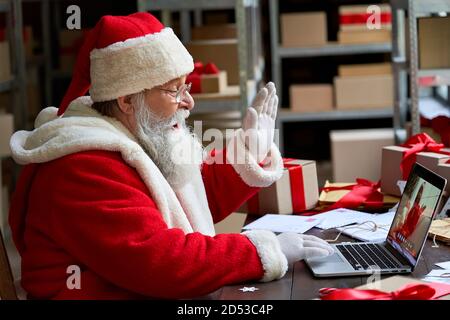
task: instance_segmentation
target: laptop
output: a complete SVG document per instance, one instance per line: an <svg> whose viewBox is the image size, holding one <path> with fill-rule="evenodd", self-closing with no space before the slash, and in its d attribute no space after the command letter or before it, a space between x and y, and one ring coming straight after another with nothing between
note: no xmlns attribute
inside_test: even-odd
<svg viewBox="0 0 450 320"><path fill-rule="evenodd" d="M320 277L349 276L366 275L376 271L382 273L411 273L417 265L427 237L428 232L447 182L444 178L416 163L413 167L409 176L403 193L385 241L381 242L360 242L333 244L335 253L327 257L306 259L307 264L315 276Z"/></svg>

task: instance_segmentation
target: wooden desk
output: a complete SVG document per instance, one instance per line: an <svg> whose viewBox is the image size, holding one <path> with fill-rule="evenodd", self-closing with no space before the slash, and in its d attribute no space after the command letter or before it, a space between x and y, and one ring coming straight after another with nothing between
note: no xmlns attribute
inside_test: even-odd
<svg viewBox="0 0 450 320"><path fill-rule="evenodd" d="M291 266L285 276L281 280L264 283L257 282L224 287L209 295L206 299L235 300L263 300L267 299L276 300L291 300L311 299L318 298L319 289L324 287L349 288L365 284L370 275L362 277L358 276L354 277L318 278L313 277L312 273L303 260ZM417 278L421 278L433 269L440 269L433 264L436 263L450 260L450 247L438 242L439 248L432 248L433 242L428 239L421 256L418 265L413 273L408 275ZM333 238L338 234L333 230L322 231L321 229L314 228L306 233L311 234L319 237L328 239ZM250 287L254 286L260 290L253 292L242 292L239 289L245 286ZM354 241L354 239L341 235L338 242ZM390 275L381 277L389 277Z"/></svg>

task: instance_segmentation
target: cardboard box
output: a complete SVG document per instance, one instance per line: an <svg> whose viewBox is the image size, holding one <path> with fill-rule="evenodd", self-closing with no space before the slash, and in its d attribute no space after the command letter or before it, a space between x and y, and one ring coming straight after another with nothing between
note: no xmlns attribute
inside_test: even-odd
<svg viewBox="0 0 450 320"><path fill-rule="evenodd" d="M404 180L403 175L400 169L400 165L403 158L403 155L409 148L398 146L388 146L383 148L382 155L382 166L381 191L384 193L399 196L401 195L400 191L397 185L397 181ZM438 173L436 167L448 160L449 156L426 152L421 152L416 154L416 161L428 167L432 170ZM449 149L443 149L443 151L449 151Z"/></svg>
<svg viewBox="0 0 450 320"><path fill-rule="evenodd" d="M327 29L326 12L307 12L305 13L289 13L281 15L281 45L284 47L319 46L327 44Z"/></svg>
<svg viewBox="0 0 450 320"><path fill-rule="evenodd" d="M333 108L333 86L330 84L308 84L306 85L291 85L289 89L290 93L290 107L292 111L308 112L331 111Z"/></svg>
<svg viewBox="0 0 450 320"><path fill-rule="evenodd" d="M12 114L8 114L4 113L0 115L0 157L6 157L11 155L11 152L9 144L10 138L12 136L14 129L14 119Z"/></svg>
<svg viewBox="0 0 450 320"><path fill-rule="evenodd" d="M4 42L0 42L0 82L7 81L11 79L11 69L10 50L9 43L6 41L2 41Z"/></svg>
<svg viewBox="0 0 450 320"><path fill-rule="evenodd" d="M450 196L450 163L440 163L437 168L437 174L447 179L446 191L448 196Z"/></svg>
<svg viewBox="0 0 450 320"><path fill-rule="evenodd" d="M335 77L334 82L335 85L336 109L362 109L383 108L392 107L394 102L393 85L393 79L392 75L372 75L368 76Z"/></svg>
<svg viewBox="0 0 450 320"><path fill-rule="evenodd" d="M338 31L338 42L342 44L360 44L381 43L387 43L392 41L391 36L391 30L383 29L376 29L372 30L344 30Z"/></svg>
<svg viewBox="0 0 450 320"><path fill-rule="evenodd" d="M377 6L380 10L381 15L378 21L372 18L373 11L368 11L369 5L345 5L339 7L339 26L340 30L369 30L367 21L371 26L375 22L380 22L379 28L390 30L392 26L391 20L391 7L387 4L377 4Z"/></svg>
<svg viewBox="0 0 450 320"><path fill-rule="evenodd" d="M447 244L448 245L450 245L450 218L446 218L444 217L442 218L437 218L434 220L432 222L429 230L428 237L432 239L435 238L435 240L441 241Z"/></svg>
<svg viewBox="0 0 450 320"><path fill-rule="evenodd" d="M419 61L419 69L426 69L450 68L450 17L433 17L431 18L420 18L418 21L418 39Z"/></svg>
<svg viewBox="0 0 450 320"><path fill-rule="evenodd" d="M221 40L211 40L193 41L187 44L187 48L193 57L195 61L203 61L204 63L213 62L219 69L227 72L228 85L239 85L239 66L237 42L237 39L223 39Z"/></svg>
<svg viewBox="0 0 450 320"><path fill-rule="evenodd" d="M416 155L416 162L424 166L430 170L436 173L438 173L438 168L439 164L443 164L450 160L450 155L446 155L437 153L429 152L422 152ZM447 150L442 150L445 151Z"/></svg>
<svg viewBox="0 0 450 320"><path fill-rule="evenodd" d="M381 176L381 169L380 165L382 158L382 151L383 147L392 145L394 142L394 133L392 128L387 128L383 129L340 130L330 132L332 164L334 181L354 181L358 178L364 178L373 181L378 181Z"/></svg>
<svg viewBox="0 0 450 320"><path fill-rule="evenodd" d="M322 206L326 205L327 206L334 204L351 191L349 190L335 190L327 192L321 191L319 198L319 204ZM396 204L399 200L399 198L388 195L383 195L383 203L385 208L391 207ZM340 183L331 183L327 180L324 187L344 187L348 186L355 185L355 183L344 182ZM363 205L362 207L359 209L363 209Z"/></svg>
<svg viewBox="0 0 450 320"><path fill-rule="evenodd" d="M338 11L340 16L342 15L357 14L361 14L361 13L365 14L367 13L367 9L369 6L369 4L357 4L355 5L345 5L339 6L339 7ZM382 13L387 12L391 12L391 8L389 4L377 4L377 5L380 9L381 14Z"/></svg>
<svg viewBox="0 0 450 320"><path fill-rule="evenodd" d="M342 24L339 26L339 30L342 31L368 31L372 30L367 26L367 23L362 23L360 24ZM392 24L390 23L384 23L380 24L380 29L377 30L388 30L388 31L392 30Z"/></svg>
<svg viewBox="0 0 450 320"><path fill-rule="evenodd" d="M227 75L226 71L220 71L219 74L209 74L202 75L200 79L201 81L201 92L204 93L220 93L224 91L226 89L227 85Z"/></svg>
<svg viewBox="0 0 450 320"><path fill-rule="evenodd" d="M291 190L290 179L290 171L285 167L282 177L276 182L269 187L263 188L237 211L246 213L263 215L268 213L277 214L290 214L294 213L294 209L292 201L292 195L297 194L303 189L304 207L299 212L311 209L315 207L319 198L316 165L315 161L307 160L292 160L289 164L296 164L301 166L303 180L302 182L302 186L295 190ZM256 205L256 209L251 204L252 200Z"/></svg>
<svg viewBox="0 0 450 320"><path fill-rule="evenodd" d="M382 170L381 181L381 192L397 196L401 196L401 192L397 185L397 181L404 180L400 169L400 165L403 157L403 153L409 149L404 147L398 146L388 146L383 148L382 153L381 172Z"/></svg>
<svg viewBox="0 0 450 320"><path fill-rule="evenodd" d="M218 24L216 25L211 25L197 26L192 28L191 33L191 40L202 40L225 39L237 39L237 31L236 24Z"/></svg>
<svg viewBox="0 0 450 320"><path fill-rule="evenodd" d="M355 76L360 76L381 75L392 74L392 67L391 63L373 63L369 64L363 64L341 65L338 66L338 74L340 77Z"/></svg>

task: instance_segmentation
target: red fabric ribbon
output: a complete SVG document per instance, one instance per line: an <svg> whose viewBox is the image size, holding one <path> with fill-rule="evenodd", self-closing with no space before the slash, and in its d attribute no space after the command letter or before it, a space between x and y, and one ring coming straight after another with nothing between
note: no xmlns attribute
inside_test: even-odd
<svg viewBox="0 0 450 320"><path fill-rule="evenodd" d="M379 208L383 206L383 194L379 190L381 183L379 180L377 183L375 183L366 179L358 178L356 180L356 184L347 186L339 187L324 187L322 190L326 192L338 190L351 190L348 193L336 202L321 212L323 212L340 208L357 208L362 205L366 207L375 208Z"/></svg>
<svg viewBox="0 0 450 320"><path fill-rule="evenodd" d="M288 158L284 158L283 161L284 168L288 169L290 181L291 198L292 202L293 212L300 212L305 210L306 208L303 173L302 166L299 164L293 163L289 163L297 159Z"/></svg>
<svg viewBox="0 0 450 320"><path fill-rule="evenodd" d="M294 163L289 163L297 159L289 158L283 158L283 163L284 167L288 170L290 182L291 197L293 212L300 212L306 210L306 205L304 187L302 165ZM259 197L257 193L256 195L251 198L247 201L247 205L249 213L259 213Z"/></svg>
<svg viewBox="0 0 450 320"><path fill-rule="evenodd" d="M391 292L385 292L377 290L344 289L328 288L323 288L319 290L322 300L433 300L450 294L450 285L442 283L431 283L427 284L409 284L402 287L399 290Z"/></svg>
<svg viewBox="0 0 450 320"><path fill-rule="evenodd" d="M416 157L417 153L422 152L432 152L450 155L450 152L445 152L440 150L445 146L442 144L436 143L428 134L424 133L420 133L409 138L402 146L410 149L404 151L402 160L400 166L402 173L403 180L407 180L412 167L416 161Z"/></svg>
<svg viewBox="0 0 450 320"><path fill-rule="evenodd" d="M347 14L341 14L339 17L339 21L341 25L356 24L366 24L368 20L373 14L369 13L351 13ZM385 24L391 23L391 13L387 12L385 12L380 14L380 23Z"/></svg>
<svg viewBox="0 0 450 320"><path fill-rule="evenodd" d="M191 89L190 92L193 93L200 93L202 92L201 85L201 76L203 75L214 74L218 74L220 71L217 66L213 63L207 63L205 66L202 61L201 63L200 61L194 63L194 68L193 72L188 75L186 81L188 83L192 83Z"/></svg>

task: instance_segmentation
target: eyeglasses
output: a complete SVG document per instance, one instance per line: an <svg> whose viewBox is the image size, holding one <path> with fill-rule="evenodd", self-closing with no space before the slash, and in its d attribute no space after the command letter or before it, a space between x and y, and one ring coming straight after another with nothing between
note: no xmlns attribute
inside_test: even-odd
<svg viewBox="0 0 450 320"><path fill-rule="evenodd" d="M187 92L188 93L189 93L191 89L192 83L187 83L189 84L184 84L177 90L172 90L161 88L157 88L160 90L171 93L172 96L176 98L175 99L176 103L180 103L185 97Z"/></svg>

